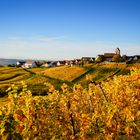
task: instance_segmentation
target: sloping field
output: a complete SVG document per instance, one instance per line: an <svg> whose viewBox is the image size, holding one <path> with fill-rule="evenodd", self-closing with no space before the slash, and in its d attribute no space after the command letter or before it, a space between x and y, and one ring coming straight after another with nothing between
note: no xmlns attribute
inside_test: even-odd
<svg viewBox="0 0 140 140"><path fill-rule="evenodd" d="M20 68L10 67L0 67L0 92L2 95L3 91L4 91L12 84L18 85L20 82L28 78L30 75L29 73Z"/></svg>
<svg viewBox="0 0 140 140"><path fill-rule="evenodd" d="M69 81L71 81L77 77L78 77L86 72L86 69L82 67L74 66L73 67L67 66L61 66L63 67L58 67L46 69L47 70L43 71L43 74L48 76L51 77L58 79Z"/></svg>
<svg viewBox="0 0 140 140"><path fill-rule="evenodd" d="M0 96L2 96L6 94L6 92L7 88L13 84L18 85L16 86L21 86L21 81L23 81L27 84L29 88L32 92L34 94L47 94L43 92L46 91L46 86L44 84L45 82L49 82L53 84L54 85L59 88L62 84L62 83L66 81L60 81L56 79L50 78L45 75L42 74L43 71L47 69L45 68L39 68L25 69L20 68L6 67L0 67ZM59 69L61 69L60 66Z"/></svg>
<svg viewBox="0 0 140 140"><path fill-rule="evenodd" d="M102 81L106 79L111 77L112 76L118 74L116 75L127 74L130 72L129 69L128 69L126 64L121 64L113 63L111 64L96 64L92 66L94 67L91 67L95 70L93 71L92 71L87 75L91 78L89 79L92 80L97 83ZM78 82L82 84L83 82L83 85L86 81L86 77L83 78Z"/></svg>
<svg viewBox="0 0 140 140"><path fill-rule="evenodd" d="M16 68L6 67L0 67L0 73L4 73L8 71L9 70L14 69Z"/></svg>
<svg viewBox="0 0 140 140"><path fill-rule="evenodd" d="M137 64L129 64L128 67L131 71L132 70L136 68L136 69L140 69L140 63L135 63Z"/></svg>
<svg viewBox="0 0 140 140"><path fill-rule="evenodd" d="M0 84L6 83L10 83L17 82L24 79L25 77L29 76L29 73L28 73L22 69L20 68L12 68L8 67L10 68L4 67L6 68L0 68Z"/></svg>
<svg viewBox="0 0 140 140"><path fill-rule="evenodd" d="M100 82L115 75L126 75L130 73L130 70L132 70L136 68L136 69L140 69L140 65L139 63L133 64L129 64L129 65L122 63L113 63L109 64L98 64L93 66L93 67L95 70L94 72L90 73L91 78L92 76L93 81L98 82Z"/></svg>
<svg viewBox="0 0 140 140"><path fill-rule="evenodd" d="M31 71L37 74L39 74L45 70L47 69L45 68L34 68L30 69Z"/></svg>
<svg viewBox="0 0 140 140"><path fill-rule="evenodd" d="M65 66L50 68L36 68L25 70L21 68L9 67L0 67L0 96L1 96L5 95L4 91L5 92L7 88L13 84L18 85L20 85L21 81L25 81L25 82L29 87L29 88L32 92L33 93L38 94L36 93L42 94L45 90L46 92L46 88L44 84L45 82L49 82L53 84L56 88L60 88L60 87L64 82L68 84L74 84L70 82L74 81L73 80L77 79L75 83L80 83L83 85L85 85L87 81L86 82L87 73L90 77L90 79L91 79L97 83L102 81L108 78L111 78L114 74L117 75L125 75L131 72L129 71L134 69L136 69L134 68L140 69L140 64L128 64L130 65L122 64L92 64L92 65L81 67L75 66L71 67L69 66ZM91 70L91 71L88 70L92 69Z"/></svg>

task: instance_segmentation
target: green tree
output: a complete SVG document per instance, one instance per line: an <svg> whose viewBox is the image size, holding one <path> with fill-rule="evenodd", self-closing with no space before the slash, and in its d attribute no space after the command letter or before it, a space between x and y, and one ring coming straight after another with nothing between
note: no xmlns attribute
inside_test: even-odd
<svg viewBox="0 0 140 140"><path fill-rule="evenodd" d="M95 60L96 63L99 63L104 61L105 60L104 55L98 55Z"/></svg>
<svg viewBox="0 0 140 140"><path fill-rule="evenodd" d="M118 55L114 55L112 59L113 62L120 62L120 56Z"/></svg>
<svg viewBox="0 0 140 140"><path fill-rule="evenodd" d="M122 61L125 62L127 58L127 56L125 55L122 56Z"/></svg>

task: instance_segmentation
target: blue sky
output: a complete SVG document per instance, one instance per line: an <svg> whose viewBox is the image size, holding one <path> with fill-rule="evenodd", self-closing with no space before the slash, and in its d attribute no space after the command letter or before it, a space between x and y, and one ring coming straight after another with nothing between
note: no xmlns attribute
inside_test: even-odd
<svg viewBox="0 0 140 140"><path fill-rule="evenodd" d="M116 47L119 47L121 50L121 54L125 54L130 55L140 54L140 0L0 0L0 58L28 58L35 59L33 58L42 59L66 59L79 58L83 56L94 56L107 52L113 52Z"/></svg>

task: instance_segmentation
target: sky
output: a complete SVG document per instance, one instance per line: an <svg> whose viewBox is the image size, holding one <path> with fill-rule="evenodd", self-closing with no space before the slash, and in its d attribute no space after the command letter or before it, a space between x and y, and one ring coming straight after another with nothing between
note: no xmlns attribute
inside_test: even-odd
<svg viewBox="0 0 140 140"><path fill-rule="evenodd" d="M83 56L95 57L99 54L108 53L114 52L115 48L119 47L121 51L121 54L132 55L140 55L140 0L0 0L0 58L41 59L69 59L80 58Z"/></svg>

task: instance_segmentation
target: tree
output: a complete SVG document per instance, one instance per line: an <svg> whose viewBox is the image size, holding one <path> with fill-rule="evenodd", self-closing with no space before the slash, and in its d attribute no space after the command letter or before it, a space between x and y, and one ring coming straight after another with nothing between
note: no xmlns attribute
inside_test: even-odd
<svg viewBox="0 0 140 140"><path fill-rule="evenodd" d="M95 62L99 63L104 61L105 60L104 55L98 55L95 60Z"/></svg>
<svg viewBox="0 0 140 140"><path fill-rule="evenodd" d="M120 60L120 55L114 55L112 59L113 62L119 62Z"/></svg>
<svg viewBox="0 0 140 140"><path fill-rule="evenodd" d="M45 62L43 61L37 61L35 62L37 66L38 67L42 66Z"/></svg>
<svg viewBox="0 0 140 140"><path fill-rule="evenodd" d="M122 56L122 61L125 62L127 58L127 56L125 55Z"/></svg>

